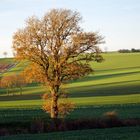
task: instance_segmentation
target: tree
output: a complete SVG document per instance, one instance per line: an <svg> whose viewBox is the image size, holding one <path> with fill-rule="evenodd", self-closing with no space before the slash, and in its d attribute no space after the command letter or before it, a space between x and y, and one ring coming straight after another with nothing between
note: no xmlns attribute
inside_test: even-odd
<svg viewBox="0 0 140 140"><path fill-rule="evenodd" d="M5 57L6 58L8 53L6 52L7 51L3 52L3 54Z"/></svg>
<svg viewBox="0 0 140 140"><path fill-rule="evenodd" d="M15 75L3 76L0 80L0 87L5 88L7 89L7 93L9 96L10 92L10 90L12 94L12 91L14 96L15 89L18 88L19 88L19 92L21 96L22 94L23 86L27 85L26 84L26 81L24 76L22 75L24 74L17 74L19 75Z"/></svg>
<svg viewBox="0 0 140 140"><path fill-rule="evenodd" d="M63 99L63 101L62 99L60 103L59 101L57 105L58 109L58 116L62 118L63 118L72 111L73 111L73 110L75 107L75 105L66 98ZM48 113L51 113L51 98L48 98L49 95L48 94L44 94L43 97L43 98L45 101L45 102L42 107L43 110Z"/></svg>
<svg viewBox="0 0 140 140"><path fill-rule="evenodd" d="M13 87L13 76L5 76L1 78L1 86L2 88L6 88L7 90L7 95L11 94L10 93L10 91Z"/></svg>
<svg viewBox="0 0 140 140"><path fill-rule="evenodd" d="M81 77L87 75L93 71L93 70L88 62L94 61L101 62L103 59L100 53L101 51L98 46L99 44L103 43L103 39L98 33L90 32L84 32L80 26L80 22L82 18L78 12L65 9L53 9L46 14L43 18L39 19L36 17L32 17L27 20L27 23L25 28L19 30L14 34L13 39L13 46L15 55L19 59L24 59L29 60L32 67L27 67L32 70L34 78L35 78L45 83L45 84L49 89L50 93L51 105L51 118L57 118L59 113L58 106L58 101L62 94L60 91L62 84L66 81L72 79L76 79ZM31 71L29 73L31 76Z"/></svg>
<svg viewBox="0 0 140 140"><path fill-rule="evenodd" d="M13 76L13 80L12 78L13 84L13 85L15 88L19 88L19 92L21 96L22 95L23 87L24 86L27 84L25 78L23 74L21 73L22 74L14 75Z"/></svg>

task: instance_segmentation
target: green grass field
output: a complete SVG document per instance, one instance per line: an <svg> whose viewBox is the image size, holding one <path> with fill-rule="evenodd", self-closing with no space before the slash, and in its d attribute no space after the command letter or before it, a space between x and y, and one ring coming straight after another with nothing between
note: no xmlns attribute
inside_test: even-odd
<svg viewBox="0 0 140 140"><path fill-rule="evenodd" d="M42 140L139 140L140 136L140 127L123 127L121 128L116 128L98 129L81 130L71 131L63 132L59 132L44 134L37 134L23 135L11 136L1 137L0 140L39 140L37 139Z"/></svg>
<svg viewBox="0 0 140 140"><path fill-rule="evenodd" d="M140 59L140 53L130 54L108 53L110 54L103 54L105 61L102 63L91 63L92 67L96 70L95 71L94 73L86 77L79 79L80 80L71 81L65 85L65 87L68 91L69 92L69 96L72 100L78 104L83 104L88 105L101 104L105 104L136 103L140 103L140 70L140 64L138 60ZM43 89L41 85L33 84L26 87L24 87L22 96L9 96L9 97L4 93L6 93L6 89L1 89L0 92L0 99L1 101L0 106L4 105L4 104L8 105L7 101L14 101L12 102L8 102L15 104L15 102L19 103L20 102L16 100L20 100L22 105L22 99L24 103L25 103L27 99L27 105L30 99L31 100L31 104L35 104L36 101L37 105L41 103L40 98L41 94L45 93L44 87ZM26 62L21 62L16 65L16 67L11 69L7 72L2 75L8 75L14 73L20 72L21 71L27 66Z"/></svg>
<svg viewBox="0 0 140 140"><path fill-rule="evenodd" d="M91 74L78 80L70 81L65 86L65 88L68 92L70 99L75 103L78 108L67 117L69 118L81 118L81 117L85 118L100 117L104 112L111 111L115 110L120 118L140 118L140 67L140 53L130 53L126 54L116 53L108 53L103 55L105 61L101 63L91 63L91 64L95 71ZM18 91L15 91L15 95L8 96L5 89L0 89L0 118L0 122L9 122L21 120L22 117L26 121L31 120L36 117L48 117L48 115L43 112L40 108L42 104L41 95L47 92L40 84L33 83L23 88L23 95L19 95ZM3 76L21 72L27 65L27 62L24 61L17 64L16 66L5 73L1 74L0 76ZM114 139L117 139L120 135L120 139L125 139L129 138L132 139L132 137L129 137L129 129L117 128L122 132L117 138L117 132L115 135L115 128L110 130L113 130L111 138L107 133L106 139L111 139L114 133ZM0 63L12 63L13 59L0 59ZM36 136L42 138L46 138L47 134L42 134L44 135ZM75 136L79 135L79 132L72 132ZM68 133L67 137L70 137L70 139L78 139L78 137L74 138L71 138ZM97 130L101 133L106 130ZM10 138L11 138L16 139L16 135ZM86 130L89 132L89 137L86 138L90 138L90 131ZM101 137L97 136L97 138L104 139ZM30 135L32 140L33 135ZM91 134L92 132L95 130L91 130ZM26 136L22 138L26 139ZM50 136L50 140L51 138L54 136ZM124 135L122 134L124 130ZM139 131L139 128L136 129Z"/></svg>
<svg viewBox="0 0 140 140"><path fill-rule="evenodd" d="M118 115L118 117L123 119L132 118L140 118L140 113L139 109L140 105L138 104L125 104L121 105L110 105L86 106L82 107L82 106L76 108L71 114L66 117L68 119L86 119L99 118L103 117L103 114L109 111L116 111ZM0 123L3 124L1 123L22 122L28 122L32 121L36 118L49 119L49 118L48 114L47 114L37 106L31 106L27 108L19 106L20 107L14 108L1 108L0 111Z"/></svg>

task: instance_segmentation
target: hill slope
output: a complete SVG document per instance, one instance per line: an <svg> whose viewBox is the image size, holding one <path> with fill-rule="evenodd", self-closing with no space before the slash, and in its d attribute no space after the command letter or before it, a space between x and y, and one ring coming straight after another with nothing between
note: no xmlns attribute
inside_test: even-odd
<svg viewBox="0 0 140 140"><path fill-rule="evenodd" d="M104 59L106 60L102 63L91 63L91 64L95 71L94 73L86 77L79 79L80 80L71 81L67 84L65 88L67 88L69 93L69 97L76 103L79 105L110 104L117 104L136 103L140 103L140 64L138 60L140 60L140 54L138 53L120 54L122 53L109 53L107 54L103 54ZM32 84L24 88L24 91L22 96L12 96L8 97L5 93L5 90L3 89L0 90L0 99L1 101L0 106L9 105L9 106L12 104L16 106L16 101L18 104L25 105L23 104L28 105L28 101L30 105L41 105L42 101L41 103L40 97L45 91L42 87L41 85L36 84ZM26 65L27 67L27 63L24 61L25 62L21 62L13 68L8 71L3 75L7 75L19 72L23 70ZM17 100L21 100L22 101L17 101Z"/></svg>

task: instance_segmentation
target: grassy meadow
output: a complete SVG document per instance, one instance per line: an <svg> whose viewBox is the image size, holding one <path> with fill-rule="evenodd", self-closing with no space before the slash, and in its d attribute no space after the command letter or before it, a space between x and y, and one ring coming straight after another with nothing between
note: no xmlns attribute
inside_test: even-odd
<svg viewBox="0 0 140 140"><path fill-rule="evenodd" d="M138 60L140 60L140 55L139 53L129 54L111 53L107 53L109 54L103 54L105 61L101 63L91 63L91 64L95 71L94 73L86 77L82 78L78 80L71 81L65 85L65 88L68 92L70 99L74 101L77 105L92 105L115 104L119 104L136 103L140 103L140 68L140 64ZM42 103L41 99L41 95L48 91L41 85L33 83L23 88L23 94L22 96L18 96L18 91L15 91L16 96L7 96L6 94L6 90L1 88L0 93L0 107L5 107L3 106L10 107L16 107L16 101L19 107L20 104L21 106L36 105L40 106ZM7 72L0 75L8 75L22 71L27 65L26 62L20 62L15 67L11 69Z"/></svg>
<svg viewBox="0 0 140 140"><path fill-rule="evenodd" d="M117 111L119 118L140 118L140 61L140 53L124 53L126 54L118 53L107 53L102 55L105 60L101 63L90 63L94 70L94 73L91 74L78 80L69 81L64 87L68 92L69 96L69 100L73 101L77 107L67 118L84 118L101 117L105 112L112 111ZM43 102L41 98L41 95L48 91L43 86L39 84L34 83L30 84L23 88L23 95L19 95L19 91L16 90L14 95L12 94L8 96L6 93L6 89L0 89L0 123L9 122L25 121L29 121L35 118L46 118L49 116L41 110L41 106ZM57 139L59 134L60 139L76 139L74 140L83 139L102 139L106 136L107 139L135 139L139 136L140 127L129 127L127 128L117 128L101 130L86 130L70 132L60 132L52 134L40 134L35 136L35 137L40 139L44 139L48 136L48 139ZM23 61L24 62L17 63L15 67L11 69L4 73L0 74L0 76L4 76L20 72L27 66L27 62ZM0 63L14 63L15 59L0 59ZM18 139L18 136L12 136L0 138L4 140L13 139ZM23 140L27 138L34 139L33 135L23 136ZM130 132L135 132L131 135L130 137ZM93 133L95 136L93 137ZM116 134L119 133L119 135Z"/></svg>
<svg viewBox="0 0 140 140"><path fill-rule="evenodd" d="M140 136L140 127L126 127L125 129L123 128L114 128L98 129L80 130L73 131L61 132L56 132L45 134L37 134L23 135L11 136L7 136L0 138L2 140L36 140L40 139L43 140L49 139L47 140L138 140L138 139Z"/></svg>

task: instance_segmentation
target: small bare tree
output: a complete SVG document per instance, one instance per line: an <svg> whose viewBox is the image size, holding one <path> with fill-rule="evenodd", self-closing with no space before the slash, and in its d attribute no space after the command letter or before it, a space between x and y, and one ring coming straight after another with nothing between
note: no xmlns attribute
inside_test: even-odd
<svg viewBox="0 0 140 140"><path fill-rule="evenodd" d="M8 53L6 52L7 51L3 52L3 54L5 57L6 58Z"/></svg>
<svg viewBox="0 0 140 140"><path fill-rule="evenodd" d="M44 16L43 18L39 19L35 17L32 17L28 19L25 29L20 29L14 34L13 39L13 47L17 58L29 60L33 66L28 69L32 70L34 78L37 77L38 81L43 81L49 89L51 102L50 105L51 118L57 118L59 113L58 104L58 100L61 96L60 90L62 83L68 80L72 79L76 79L81 77L87 75L93 71L89 63L89 62L94 61L101 62L102 60L100 53L101 52L98 46L99 44L103 43L103 39L98 33L90 32L84 32L80 25L81 17L79 13L77 12L65 9L53 9ZM30 72L30 78L31 80L31 70Z"/></svg>

